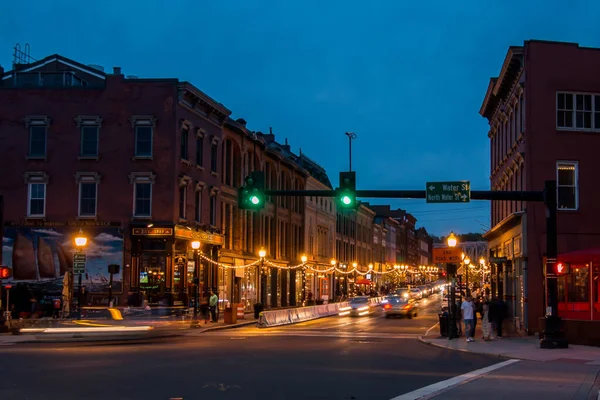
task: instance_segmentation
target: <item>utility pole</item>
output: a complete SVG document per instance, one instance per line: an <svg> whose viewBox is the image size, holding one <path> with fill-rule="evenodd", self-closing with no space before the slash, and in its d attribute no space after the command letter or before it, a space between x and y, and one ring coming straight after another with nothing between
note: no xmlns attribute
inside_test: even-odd
<svg viewBox="0 0 600 400"><path fill-rule="evenodd" d="M357 134L353 132L346 132L345 135L348 136L349 140L349 171L352 171L352 140L356 139L357 138Z"/></svg>

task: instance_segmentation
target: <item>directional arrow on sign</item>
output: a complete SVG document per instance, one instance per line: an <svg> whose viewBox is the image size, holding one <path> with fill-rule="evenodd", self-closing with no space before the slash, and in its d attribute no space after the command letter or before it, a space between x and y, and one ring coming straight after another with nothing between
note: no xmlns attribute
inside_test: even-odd
<svg viewBox="0 0 600 400"><path fill-rule="evenodd" d="M434 191L436 187L432 185L429 187L429 190L433 191L433 189Z"/></svg>

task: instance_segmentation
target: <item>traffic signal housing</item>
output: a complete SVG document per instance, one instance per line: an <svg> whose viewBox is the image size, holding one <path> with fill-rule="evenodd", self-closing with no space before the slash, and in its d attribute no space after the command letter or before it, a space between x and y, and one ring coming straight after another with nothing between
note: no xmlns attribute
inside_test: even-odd
<svg viewBox="0 0 600 400"><path fill-rule="evenodd" d="M340 172L339 187L336 191L336 198L338 210L357 210L359 203L356 198L356 177L354 171L348 171L346 172Z"/></svg>
<svg viewBox="0 0 600 400"><path fill-rule="evenodd" d="M256 210L264 208L265 202L265 186L264 171L252 171L245 179L245 185L238 189L238 208L246 210Z"/></svg>
<svg viewBox="0 0 600 400"><path fill-rule="evenodd" d="M555 269L554 273L558 275L562 275L570 273L570 265L567 263L562 262L558 262L554 264L554 269Z"/></svg>
<svg viewBox="0 0 600 400"><path fill-rule="evenodd" d="M12 269L6 266L0 266L0 280L3 279L7 279L11 277L12 275Z"/></svg>

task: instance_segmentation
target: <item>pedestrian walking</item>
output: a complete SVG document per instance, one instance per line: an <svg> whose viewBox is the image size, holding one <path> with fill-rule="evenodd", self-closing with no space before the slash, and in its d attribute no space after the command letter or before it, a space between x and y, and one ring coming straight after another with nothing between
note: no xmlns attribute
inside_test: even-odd
<svg viewBox="0 0 600 400"><path fill-rule="evenodd" d="M217 314L216 312L218 304L218 297L214 291L215 290L211 290L211 295L209 301L209 307L211 315L211 322L216 323L217 321Z"/></svg>

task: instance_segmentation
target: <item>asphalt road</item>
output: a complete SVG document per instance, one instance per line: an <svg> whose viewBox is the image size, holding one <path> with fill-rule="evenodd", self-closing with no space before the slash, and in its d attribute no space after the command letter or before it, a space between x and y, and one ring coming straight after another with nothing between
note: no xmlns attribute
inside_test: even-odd
<svg viewBox="0 0 600 400"><path fill-rule="evenodd" d="M64 399L158 399L163 400L179 397L185 399L352 399L387 400L422 387L502 361L498 358L450 351L418 343L416 336L425 332L436 322L439 301L431 301L416 319L385 319L380 315L360 318L334 317L291 326L268 329L244 328L201 334L150 344L87 346L57 345L16 346L0 348L0 368L4 384L0 386L0 399Z"/></svg>

